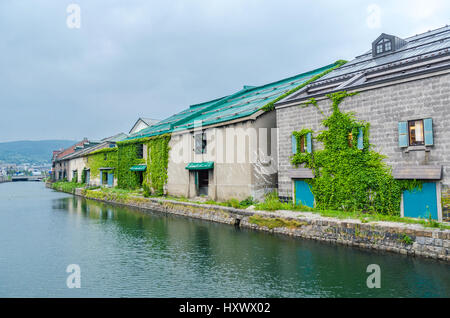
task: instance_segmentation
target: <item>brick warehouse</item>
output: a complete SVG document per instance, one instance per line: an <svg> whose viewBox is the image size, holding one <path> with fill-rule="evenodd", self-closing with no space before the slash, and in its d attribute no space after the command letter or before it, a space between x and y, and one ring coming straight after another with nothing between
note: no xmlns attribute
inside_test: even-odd
<svg viewBox="0 0 450 318"><path fill-rule="evenodd" d="M306 202L313 195L305 184L306 179L314 178L314 172L303 167L294 168L290 160L293 154L293 132L307 128L313 130L312 143L316 149L321 147L320 142L313 139L316 133L324 129L321 123L323 118L331 113L331 101L325 95L335 92L343 91L359 93L344 100L340 106L341 111L354 113L357 118L370 123L370 142L372 149L387 157L384 161L393 168L393 176L397 179L420 180L424 182L422 190L403 191L401 207L402 216L425 217L425 207L434 219L448 219L448 210L446 203L450 195L450 51L450 26L434 30L405 39L383 33L373 41L369 51L277 103L276 108L277 125L279 129L278 178L279 195L281 199ZM298 107L315 98L322 115L315 107ZM303 151L310 151L309 147Z"/></svg>

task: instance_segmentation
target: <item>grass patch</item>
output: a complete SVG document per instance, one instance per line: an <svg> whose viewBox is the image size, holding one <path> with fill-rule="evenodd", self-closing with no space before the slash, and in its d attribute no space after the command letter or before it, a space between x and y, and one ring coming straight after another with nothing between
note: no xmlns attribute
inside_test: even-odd
<svg viewBox="0 0 450 318"><path fill-rule="evenodd" d="M284 210L293 211L310 212L318 214L325 217L329 217L341 219L359 219L363 223L367 223L373 221L382 221L415 224L419 224L427 227L445 229L450 229L450 226L431 219L421 219L403 218L399 216L382 214L375 212L348 211L340 210L321 210L300 205L296 205L291 201L287 202L280 202L277 192L273 192L266 195L264 202L257 204L255 208L257 210L269 211Z"/></svg>
<svg viewBox="0 0 450 318"><path fill-rule="evenodd" d="M255 224L259 226L265 226L270 229L278 228L282 227L291 228L298 228L306 224L305 222L301 222L293 220L289 220L281 218L268 218L257 215L252 215L254 216L249 217L249 222L253 224Z"/></svg>
<svg viewBox="0 0 450 318"><path fill-rule="evenodd" d="M52 183L52 188L55 190L64 192L68 193L73 194L75 193L75 189L79 188L83 188L85 185L85 184L73 182L62 181L58 182Z"/></svg>

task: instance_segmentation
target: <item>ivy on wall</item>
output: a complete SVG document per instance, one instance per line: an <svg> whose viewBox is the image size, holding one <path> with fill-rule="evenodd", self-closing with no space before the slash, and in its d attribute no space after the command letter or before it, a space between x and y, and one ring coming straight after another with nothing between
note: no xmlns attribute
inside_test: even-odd
<svg viewBox="0 0 450 318"><path fill-rule="evenodd" d="M307 181L310 185L316 201L316 207L320 209L375 211L384 214L399 215L401 196L402 190L411 189L417 186L421 187L421 182L413 180L397 180L393 178L391 168L382 160L386 157L370 149L369 136L369 124L355 119L354 113L344 113L340 111L339 104L347 97L356 94L343 91L326 95L332 102L332 114L321 122L326 129L313 138L323 143L323 149L305 153L297 152L291 159L292 164L296 166L303 164L314 171L316 177ZM360 131L362 127L363 137L363 149L358 149L356 140ZM303 136L307 131L303 130L295 134L296 138ZM310 104L317 106L316 101L310 101ZM349 139L350 132L353 137Z"/></svg>
<svg viewBox="0 0 450 318"><path fill-rule="evenodd" d="M296 153L293 157L292 159L292 163L296 166L303 163L308 162L306 163L311 164L311 158L312 158L311 154L305 151L306 152L301 152L301 142L303 138L304 145L304 149L306 149L308 145L307 144L307 140L306 135L309 133L313 134L313 131L310 129L306 129L306 128L299 131L294 131L293 134L296 140Z"/></svg>
<svg viewBox="0 0 450 318"><path fill-rule="evenodd" d="M90 174L91 178L96 178L100 176L100 168L105 168L107 167L117 169L118 163L118 148L104 148L99 150L98 150L91 153L86 156L86 168L90 170ZM83 184L86 180L86 176L83 170L82 180Z"/></svg>
<svg viewBox="0 0 450 318"><path fill-rule="evenodd" d="M169 142L171 138L171 134L163 134L165 135L141 138L129 140L117 143L118 147L118 187L125 189L134 189L142 187L141 186L138 172L130 171L131 166L143 164L147 164L147 169L144 173L142 186L146 195L154 194L159 195L163 194L165 185L167 181L167 171L169 156ZM143 158L138 158L138 150L137 145L145 144L147 147L147 161Z"/></svg>
<svg viewBox="0 0 450 318"><path fill-rule="evenodd" d="M142 142L128 142L126 141L124 142L117 143L118 147L118 166L117 170L118 174L118 187L124 189L135 189L140 187L139 175L135 172L129 170L132 166L141 164L145 164L145 159L141 158L138 158L138 150L137 146Z"/></svg>
<svg viewBox="0 0 450 318"><path fill-rule="evenodd" d="M164 186L167 182L168 176L167 169L168 171L169 153L169 144L171 137L170 133L152 139L147 142L147 171L143 185L145 194L148 195L152 194L161 195L164 193Z"/></svg>

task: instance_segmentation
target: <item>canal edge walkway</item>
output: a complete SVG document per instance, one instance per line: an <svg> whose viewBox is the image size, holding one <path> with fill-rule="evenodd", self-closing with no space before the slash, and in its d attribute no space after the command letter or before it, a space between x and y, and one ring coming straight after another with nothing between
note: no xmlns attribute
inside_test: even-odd
<svg viewBox="0 0 450 318"><path fill-rule="evenodd" d="M73 194L86 198L103 202L133 207L210 221L261 231L301 238L374 250L384 251L441 260L450 263L450 229L428 228L420 224L411 224L394 222L376 221L366 223L356 219L341 219L321 216L310 212L284 211L275 211L271 212L265 211L245 210L222 206L179 201L161 198L128 197L124 198L113 194L102 197L95 195L95 190L86 191L78 187Z"/></svg>

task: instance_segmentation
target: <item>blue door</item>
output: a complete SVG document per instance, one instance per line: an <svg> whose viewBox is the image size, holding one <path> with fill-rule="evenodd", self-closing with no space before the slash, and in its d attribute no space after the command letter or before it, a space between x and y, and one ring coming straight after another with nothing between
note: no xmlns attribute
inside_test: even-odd
<svg viewBox="0 0 450 318"><path fill-rule="evenodd" d="M436 187L436 183L432 182L423 183L422 189L416 188L411 191L405 190L403 194L403 201L404 215L405 217L422 218L428 218L431 214L431 218L437 220L438 218L438 207Z"/></svg>
<svg viewBox="0 0 450 318"><path fill-rule="evenodd" d="M107 178L107 182L108 186L113 187L114 183L114 175L111 171L109 174L108 172Z"/></svg>
<svg viewBox="0 0 450 318"><path fill-rule="evenodd" d="M314 207L314 196L311 190L310 186L306 181L302 180L295 180L295 203L298 204L309 207Z"/></svg>
<svg viewBox="0 0 450 318"><path fill-rule="evenodd" d="M87 170L86 172L86 176L85 180L86 184L88 184L89 186L90 182L90 170Z"/></svg>

